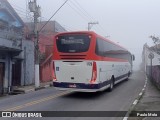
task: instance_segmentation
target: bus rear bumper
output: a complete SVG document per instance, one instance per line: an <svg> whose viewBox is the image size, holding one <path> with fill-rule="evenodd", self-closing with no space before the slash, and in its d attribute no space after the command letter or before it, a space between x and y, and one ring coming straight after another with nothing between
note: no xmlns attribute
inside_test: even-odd
<svg viewBox="0 0 160 120"><path fill-rule="evenodd" d="M70 88L66 88L54 87L56 90L65 91L78 92L98 92L100 90L96 89L84 89Z"/></svg>
<svg viewBox="0 0 160 120"><path fill-rule="evenodd" d="M53 82L53 86L58 90L68 90L72 91L87 92L93 92L102 91L104 88L105 87L106 89L107 85L104 86L103 84L92 84L78 83L74 83L60 82Z"/></svg>

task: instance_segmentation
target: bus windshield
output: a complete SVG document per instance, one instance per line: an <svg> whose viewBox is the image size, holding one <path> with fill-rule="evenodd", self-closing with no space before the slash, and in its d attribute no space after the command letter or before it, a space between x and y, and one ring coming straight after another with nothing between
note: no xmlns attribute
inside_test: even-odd
<svg viewBox="0 0 160 120"><path fill-rule="evenodd" d="M88 51L90 43L90 39L89 35L79 34L77 35L62 35L58 36L57 41L56 40L57 47L59 52L68 53L73 53L86 52Z"/></svg>

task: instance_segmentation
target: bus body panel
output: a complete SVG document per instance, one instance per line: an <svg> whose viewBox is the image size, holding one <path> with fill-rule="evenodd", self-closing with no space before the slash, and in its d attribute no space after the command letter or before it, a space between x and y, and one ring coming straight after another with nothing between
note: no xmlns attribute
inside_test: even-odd
<svg viewBox="0 0 160 120"><path fill-rule="evenodd" d="M92 77L92 67L91 62L93 65L93 62L91 61L76 62L66 61L65 62L61 61L54 61L55 65L55 72L57 81L54 82L56 88L59 90L69 90L74 91L91 92L102 91L108 88L110 84L110 81L113 75L115 79L115 83L121 82L123 80L127 78L128 78L128 73L129 73L131 69L129 63L127 62L121 63L123 62L116 62L100 61L96 61L97 67L97 78L95 83L93 84L90 83L90 81ZM56 85L60 84L60 86L56 86Z"/></svg>
<svg viewBox="0 0 160 120"><path fill-rule="evenodd" d="M110 80L113 76L117 82L118 81L121 79L126 79L128 76L128 74L131 70L130 63L126 62L115 62L101 61L103 62L98 62L98 65L96 66L99 66L99 77L100 75L99 80L101 82L105 82L103 81Z"/></svg>
<svg viewBox="0 0 160 120"><path fill-rule="evenodd" d="M110 87L111 80L113 79L115 84L129 77L129 73L131 72L132 62L130 55L131 55L126 49L120 46L115 43L100 36L93 32L81 31L83 32L71 32L61 33L56 35L54 41L53 53L54 71L56 78L57 79L53 81L53 86L58 89L61 90L81 91L88 92L92 92L101 91ZM94 77L93 63L96 63L96 80L92 81L93 75ZM76 46L78 47L71 47L69 50L65 45L70 45L68 44L72 44ZM88 42L83 42L90 39L90 43ZM81 50L78 48L83 48L86 49L81 51ZM88 50L87 49L88 44L90 44ZM61 44L58 40L62 40ZM77 46L77 44L80 44L80 46ZM74 42L74 38L75 36L75 40Z"/></svg>
<svg viewBox="0 0 160 120"><path fill-rule="evenodd" d="M58 82L62 82L75 83L89 83L91 79L92 75L92 61L54 61L55 65L55 71L56 77Z"/></svg>

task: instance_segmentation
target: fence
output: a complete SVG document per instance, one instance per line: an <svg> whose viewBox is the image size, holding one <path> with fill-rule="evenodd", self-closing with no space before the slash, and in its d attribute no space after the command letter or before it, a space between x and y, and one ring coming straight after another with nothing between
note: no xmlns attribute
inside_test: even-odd
<svg viewBox="0 0 160 120"><path fill-rule="evenodd" d="M160 87L160 54L159 54L155 51L152 49L151 49L146 45L144 45L143 50L142 56L144 68L145 68L145 71L147 75L154 84L155 82L155 84L159 89ZM155 55L154 56L152 59L148 56L151 54Z"/></svg>
<svg viewBox="0 0 160 120"><path fill-rule="evenodd" d="M158 88L160 88L160 65L156 66L154 66L150 67L152 66L147 66L147 70L146 72L147 76L151 79L149 80L152 80Z"/></svg>

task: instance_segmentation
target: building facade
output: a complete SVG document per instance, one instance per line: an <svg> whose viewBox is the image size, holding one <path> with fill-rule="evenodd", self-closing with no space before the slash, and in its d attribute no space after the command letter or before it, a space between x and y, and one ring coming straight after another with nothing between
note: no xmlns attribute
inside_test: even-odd
<svg viewBox="0 0 160 120"><path fill-rule="evenodd" d="M38 26L38 31L40 31L39 34L39 43L40 59L40 81L43 82L47 82L51 80L52 79L51 72L51 63L53 51L52 49L53 47L53 39L54 35L60 32L64 32L66 31L58 22L54 21L50 21L46 24L46 22L48 21L41 21L43 22L39 22L37 26ZM34 30L33 27L34 29L34 24L32 23L26 23L27 27L28 27L27 31L30 32L31 37L29 39L33 38L32 35L32 34ZM41 29L45 24L47 25L42 29Z"/></svg>
<svg viewBox="0 0 160 120"><path fill-rule="evenodd" d="M34 79L31 73L32 72L34 72L34 68L32 67L27 67L24 65L29 63L27 57L35 56L34 55L34 45L32 41L26 41L24 38L24 34L23 30L24 26L24 23L12 7L8 2L7 0L0 0L0 94L7 93L8 93L12 90L13 86L19 86L23 85L32 84L34 83ZM30 59L30 64L33 64L34 66L34 60ZM27 75L26 73L29 71L29 72ZM26 80L27 78L31 80ZM29 45L30 47L30 48L28 47ZM27 53L30 52L29 54ZM29 56L26 55L31 55Z"/></svg>
<svg viewBox="0 0 160 120"><path fill-rule="evenodd" d="M52 67L51 60L52 62L53 50L53 39L55 35L56 34L61 32L65 32L66 31L58 22L54 21L50 21L42 31L40 34L41 37L40 38L39 47L41 52L41 56L45 56L41 58L40 71L40 78L41 82L47 82L52 80L52 73L51 71ZM45 22L42 22L39 26L40 29L43 26Z"/></svg>
<svg viewBox="0 0 160 120"><path fill-rule="evenodd" d="M142 66L146 74L156 85L156 86L160 88L160 54L158 48L157 50L157 46L155 46L149 47L146 43L143 47L142 58Z"/></svg>

